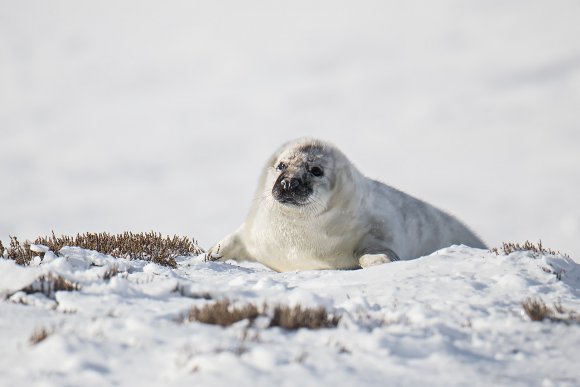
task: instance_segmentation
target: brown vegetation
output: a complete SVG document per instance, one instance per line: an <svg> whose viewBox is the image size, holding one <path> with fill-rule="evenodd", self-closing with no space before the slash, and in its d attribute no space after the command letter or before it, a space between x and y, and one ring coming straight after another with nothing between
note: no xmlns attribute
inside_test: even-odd
<svg viewBox="0 0 580 387"><path fill-rule="evenodd" d="M119 273L119 268L115 265L114 265L109 268L103 273L103 280L108 281L113 277L118 275Z"/></svg>
<svg viewBox="0 0 580 387"><path fill-rule="evenodd" d="M546 320L554 322L562 322L567 324L580 323L580 316L576 311L567 309L560 304L554 304L553 308L548 307L543 300L539 298L527 298L522 304L522 305L527 316L533 321L542 321Z"/></svg>
<svg viewBox="0 0 580 387"><path fill-rule="evenodd" d="M327 312L323 307L313 308L307 308L299 306L292 307L286 306L275 306L271 316L266 312L268 308L265 304L261 312L254 304L248 304L238 307L234 307L229 300L223 300L200 307L192 307L184 319L187 321L196 321L208 324L219 325L224 327L229 326L239 321L247 319L252 323L258 316L268 317L270 320L269 327L280 327L287 330L296 330L300 328L316 329L336 327L341 317L336 316L330 317Z"/></svg>
<svg viewBox="0 0 580 387"><path fill-rule="evenodd" d="M202 249L198 246L196 241L185 237L164 237L159 233L152 232L135 234L130 232L114 235L107 233L91 233L77 234L76 237L64 236L57 237L54 233L49 237L39 237L32 243L46 246L53 252L58 253L62 247L69 246L92 250L111 255L119 258L140 259L151 261L158 264L171 267L177 267L175 257L179 256L196 255L203 253ZM17 264L28 265L34 256L41 255L30 250L30 242L26 241L21 245L16 237L10 237L11 242L9 248L2 247L0 251L7 254L7 258L15 260Z"/></svg>
<svg viewBox="0 0 580 387"><path fill-rule="evenodd" d="M21 245L17 238L10 236L10 246L7 248L1 247L2 257L6 252L6 257L13 260L20 265L25 265L29 264L32 258L38 254L30 250L30 244L27 240Z"/></svg>
<svg viewBox="0 0 580 387"><path fill-rule="evenodd" d="M43 327L44 328L37 329L33 332L29 339L29 342L33 345L35 345L45 340L52 332L47 329Z"/></svg>
<svg viewBox="0 0 580 387"><path fill-rule="evenodd" d="M239 321L247 319L251 321L255 320L260 314L256 306L249 304L239 307L234 307L229 300L224 300L213 303L204 305L203 307L192 307L186 317L188 321L196 321L207 324L224 326L229 326Z"/></svg>
<svg viewBox="0 0 580 387"><path fill-rule="evenodd" d="M80 285L63 277L59 275L54 275L50 273L47 275L43 275L36 279L33 283L22 290L24 292L28 294L37 293L42 293L48 297L53 298L55 292L60 291L73 291L80 290Z"/></svg>
<svg viewBox="0 0 580 387"><path fill-rule="evenodd" d="M301 328L315 329L336 327L340 319L338 316L329 317L326 310L322 307L314 308L303 308L299 305L294 307L282 306L276 306L270 324L271 327L277 326L289 330L295 330Z"/></svg>
<svg viewBox="0 0 580 387"><path fill-rule="evenodd" d="M566 255L543 246L541 240L537 244L527 241L522 244L508 242L510 243L503 242L501 247L497 248L497 246L489 250L497 255L508 255L514 252L519 251L530 251L537 254L562 255L566 256Z"/></svg>

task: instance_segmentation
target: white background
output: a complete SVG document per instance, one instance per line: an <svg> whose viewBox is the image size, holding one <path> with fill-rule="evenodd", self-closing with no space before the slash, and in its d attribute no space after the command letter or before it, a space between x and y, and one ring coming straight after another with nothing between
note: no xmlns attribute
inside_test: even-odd
<svg viewBox="0 0 580 387"><path fill-rule="evenodd" d="M337 144L366 175L376 178L449 211L470 225L489 245L531 239L579 258L580 227L580 3L576 1L534 1L342 2L192 1L56 2L0 0L0 238L5 241L9 234L31 239L41 234L95 231L155 231L193 236L206 248L239 225L247 212L262 163L282 142L305 135L319 137Z"/></svg>

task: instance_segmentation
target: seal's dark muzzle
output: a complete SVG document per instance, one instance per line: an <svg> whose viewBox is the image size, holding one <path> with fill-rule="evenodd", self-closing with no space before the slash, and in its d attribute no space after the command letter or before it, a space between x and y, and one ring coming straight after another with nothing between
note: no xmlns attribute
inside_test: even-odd
<svg viewBox="0 0 580 387"><path fill-rule="evenodd" d="M272 190L272 194L275 199L281 203L286 203L298 205L304 204L312 193L312 189L308 183L301 178L293 176L288 176L284 173L279 176L274 185Z"/></svg>

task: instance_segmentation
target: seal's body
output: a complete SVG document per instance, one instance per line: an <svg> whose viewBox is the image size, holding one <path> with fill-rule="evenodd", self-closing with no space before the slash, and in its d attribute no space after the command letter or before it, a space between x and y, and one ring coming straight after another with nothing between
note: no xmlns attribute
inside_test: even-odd
<svg viewBox="0 0 580 387"><path fill-rule="evenodd" d="M263 170L249 215L242 226L211 249L209 255L210 259L226 259L255 260L277 271L324 269L352 269L399 260L416 258L454 244L462 244L478 248L485 248L483 242L458 220L438 209L391 187L363 176L336 147L318 140L302 139L284 145L272 156Z"/></svg>

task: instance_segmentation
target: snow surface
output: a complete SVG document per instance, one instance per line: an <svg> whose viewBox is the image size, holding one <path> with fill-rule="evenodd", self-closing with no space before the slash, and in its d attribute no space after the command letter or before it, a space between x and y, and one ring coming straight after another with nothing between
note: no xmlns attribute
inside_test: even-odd
<svg viewBox="0 0 580 387"><path fill-rule="evenodd" d="M476 386L580 385L580 325L549 322L531 322L524 313L521 302L529 297L540 297L550 305L556 301L566 308L580 310L580 266L568 257L519 252L504 256L462 246L453 246L415 260L397 262L354 271L313 271L277 273L255 263L240 264L203 261L203 257L179 257L176 270L139 260L131 261L77 248L63 248L58 256L49 251L41 262L40 257L28 268L0 258L0 294L7 299L0 301L0 386L103 386L107 385L148 386L307 386L463 385ZM227 328L192 322L177 322L190 307L207 303L206 294L217 300L227 298L239 303L321 306L343 318L335 329L286 331L244 321ZM53 298L19 291L37 276L51 272L80 283L80 291L57 291ZM44 327L51 334L36 346L29 342L32 333ZM104 272L116 265L120 274L107 281L102 279Z"/></svg>
<svg viewBox="0 0 580 387"><path fill-rule="evenodd" d="M534 241L578 257L580 253L580 113L580 2L576 0L475 1L297 0L283 2L249 1L82 1L0 0L0 237L4 242L9 234L31 239L52 233L148 231L194 236L206 249L239 226L247 212L262 164L274 149L287 140L307 134L336 143L364 173L450 211L473 228L492 247L503 241Z"/></svg>

